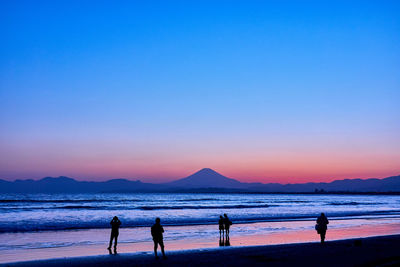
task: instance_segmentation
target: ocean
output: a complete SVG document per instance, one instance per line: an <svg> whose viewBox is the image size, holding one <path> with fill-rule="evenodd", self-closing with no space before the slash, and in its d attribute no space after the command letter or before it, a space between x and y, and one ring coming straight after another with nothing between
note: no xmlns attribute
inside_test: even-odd
<svg viewBox="0 0 400 267"><path fill-rule="evenodd" d="M372 218L377 217L400 216L400 196L376 195L324 195L272 194L199 194L140 193L136 194L0 194L0 233L11 232L24 232L54 230L87 229L108 228L109 222L113 216L118 216L122 222L122 227L133 227L150 226L156 217L160 217L164 225L182 226L187 225L217 224L219 215L226 213L236 223L298 220L315 219L322 211L330 218Z"/></svg>
<svg viewBox="0 0 400 267"><path fill-rule="evenodd" d="M97 245L103 249L108 243L110 222L114 216L118 216L122 222L119 244L128 244L152 243L149 228L159 216L166 230L165 237L166 241L183 242L197 240L217 240L219 216L226 213L233 223L230 235L234 238L248 236L246 243L238 239L236 244L251 245L264 243L253 243L257 236L276 235L279 241L280 236L290 232L299 237L301 232L314 235L315 218L323 211L331 222L328 232L343 229L354 229L360 226L367 227L365 231L372 231L382 224L400 225L400 196L386 195L275 194L211 194L195 193L191 194L175 193L133 193L131 194L0 194L0 254L9 255L0 262L18 260L16 257L34 249L71 247ZM132 251L132 247L126 247L126 251ZM201 243L191 247L202 247ZM309 240L303 238L298 242ZM294 242L292 237L288 242Z"/></svg>

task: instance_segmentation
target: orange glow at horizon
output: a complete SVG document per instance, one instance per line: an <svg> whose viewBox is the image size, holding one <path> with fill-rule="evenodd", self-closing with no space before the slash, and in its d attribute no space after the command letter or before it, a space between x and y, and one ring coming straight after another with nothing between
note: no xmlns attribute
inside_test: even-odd
<svg viewBox="0 0 400 267"><path fill-rule="evenodd" d="M210 168L227 177L244 182L279 183L283 184L292 183L323 182L330 182L334 180L347 179L352 179L383 178L400 174L400 168L396 168L396 163L386 162L386 166L378 166L366 164L364 168L357 166L341 166L341 168L332 163L331 169L323 165L318 165L314 164L310 166L292 164L286 167L284 165L274 164L257 165L248 163L244 166L237 164L206 164L188 164L175 165L153 164L141 164L135 165L128 161L116 161L101 164L97 162L83 164L78 162L73 162L69 164L55 166L49 171L45 173L41 172L40 168L30 168L26 173L33 173L33 177L26 174L26 179L31 178L38 179L47 176L66 176L80 180L102 181L117 178L124 178L132 180L139 180L146 182L162 183L186 177L198 171L203 168Z"/></svg>
<svg viewBox="0 0 400 267"><path fill-rule="evenodd" d="M3 157L0 162L1 179L13 180L18 179L38 179L47 176L66 176L81 180L101 181L116 178L123 178L158 183L170 181L188 176L203 168L210 168L227 177L244 182L283 183L328 182L339 179L352 178L383 178L400 174L400 151L395 149L389 150L376 146L352 151L348 148L344 148L333 146L326 146L323 151L315 145L307 148L303 145L288 144L280 147L262 148L261 144L253 145L252 144L231 146L213 143L207 147L203 147L199 144L195 146L180 143L173 149L169 146L159 144L154 148L146 144L126 143L122 140L117 140L112 143L100 143L95 140L91 142L77 144L69 147L64 144L46 141L42 143L20 143L16 146L4 146L3 150L7 157Z"/></svg>

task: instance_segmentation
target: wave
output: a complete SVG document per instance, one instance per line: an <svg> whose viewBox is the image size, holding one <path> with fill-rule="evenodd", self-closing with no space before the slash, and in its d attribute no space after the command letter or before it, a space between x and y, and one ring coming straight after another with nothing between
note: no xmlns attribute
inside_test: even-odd
<svg viewBox="0 0 400 267"><path fill-rule="evenodd" d="M231 205L211 206L146 206L138 207L138 209L145 210L161 210L170 209L174 210L193 209L236 209L257 208L265 208L273 206L274 205L270 205L264 204L266 205Z"/></svg>
<svg viewBox="0 0 400 267"><path fill-rule="evenodd" d="M126 206L122 205L110 206L99 206L93 205L95 206L81 205L71 205L51 207L0 207L0 210L11 212L15 212L23 210L47 210L70 209L79 209L102 210L181 210L192 209L196 210L211 209L244 209L265 208L272 207L278 205L271 205L265 204L263 205L225 205L209 206L187 205L181 205L177 206L175 205L167 206L169 205L161 206Z"/></svg>
<svg viewBox="0 0 400 267"><path fill-rule="evenodd" d="M337 206L344 205L378 205L382 203L369 203L353 202L331 202L326 205L329 205Z"/></svg>
<svg viewBox="0 0 400 267"><path fill-rule="evenodd" d="M279 203L277 204L282 203L310 203L310 201L305 201L295 200L291 201L293 200L270 200L266 201L258 200L260 201L255 200L257 201L249 200L251 201L246 201L246 203L267 203L265 202L276 203L274 204Z"/></svg>
<svg viewBox="0 0 400 267"><path fill-rule="evenodd" d="M92 206L64 206L62 207L58 207L56 208L65 209L95 209L98 207Z"/></svg>
<svg viewBox="0 0 400 267"><path fill-rule="evenodd" d="M311 201L307 201L293 200L281 200L283 201L277 200L279 201L272 201L275 203L308 203Z"/></svg>
<svg viewBox="0 0 400 267"><path fill-rule="evenodd" d="M185 202L200 201L221 201L221 199L213 198L194 198L192 199L183 199L178 201L182 201Z"/></svg>
<svg viewBox="0 0 400 267"><path fill-rule="evenodd" d="M116 199L106 199L102 200L96 199L0 199L0 203L76 203L97 202L119 202L117 203L124 202L140 202L144 200L138 199L122 199L124 200Z"/></svg>
<svg viewBox="0 0 400 267"><path fill-rule="evenodd" d="M48 204L55 203L108 203L106 202L113 203L127 203L144 202L144 201L148 202L151 200L133 199L0 199L0 203L22 203L20 204L29 203L50 203ZM213 198L202 198L198 199L195 198L191 199L187 199L177 200L175 201L182 202L188 202L209 201L221 201L221 199Z"/></svg>
<svg viewBox="0 0 400 267"><path fill-rule="evenodd" d="M28 223L24 221L16 222L0 222L0 233L15 232L59 231L93 229L107 229L110 227L108 219L96 220L79 220L79 218L75 218L75 220L67 220L55 221L50 219L38 220L32 221ZM230 217L234 224L265 222L278 222L297 221L301 220L308 221L314 221L317 216L313 213L300 215L296 214L289 214L281 216L273 216L269 215L263 216L242 216ZM218 225L218 213L216 216L211 218L206 217L196 218L189 218L185 217L171 218L166 217L162 219L163 225L168 226L210 225ZM384 211L356 212L344 212L329 214L329 219L347 219L366 218L366 216L373 216L377 217L382 216L387 219L390 216L400 216L400 211L396 210L388 210ZM121 217L122 227L126 228L139 227L150 227L154 222L154 218L125 218Z"/></svg>

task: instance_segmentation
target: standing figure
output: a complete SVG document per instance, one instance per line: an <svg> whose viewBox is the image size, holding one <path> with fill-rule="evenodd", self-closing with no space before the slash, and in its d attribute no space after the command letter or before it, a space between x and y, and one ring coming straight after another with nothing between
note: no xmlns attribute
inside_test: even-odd
<svg viewBox="0 0 400 267"><path fill-rule="evenodd" d="M229 219L227 215L228 214L224 214L224 221L225 235L226 239L229 239L229 231L230 227L232 224L232 223Z"/></svg>
<svg viewBox="0 0 400 267"><path fill-rule="evenodd" d="M328 226L329 222L327 218L324 213L320 213L322 214L317 218L316 224L317 223L315 227L317 231L318 234L320 234L321 242L321 244L324 244L327 228L327 224Z"/></svg>
<svg viewBox="0 0 400 267"><path fill-rule="evenodd" d="M114 252L116 252L117 243L119 232L119 228L121 224L121 222L116 215L111 221L110 224L112 229L111 232L110 240L108 250L111 250L112 243L113 239L115 239L114 244Z"/></svg>
<svg viewBox="0 0 400 267"><path fill-rule="evenodd" d="M155 258L158 259L157 252L158 244L160 245L162 254L164 259L168 258L165 255L164 249L163 236L164 230L160 223L160 218L156 218L155 223L151 228L151 233L153 240L154 244L154 248Z"/></svg>
<svg viewBox="0 0 400 267"><path fill-rule="evenodd" d="M219 224L219 228L220 238L221 240L221 235L223 239L224 235L224 219L222 215L220 215Z"/></svg>

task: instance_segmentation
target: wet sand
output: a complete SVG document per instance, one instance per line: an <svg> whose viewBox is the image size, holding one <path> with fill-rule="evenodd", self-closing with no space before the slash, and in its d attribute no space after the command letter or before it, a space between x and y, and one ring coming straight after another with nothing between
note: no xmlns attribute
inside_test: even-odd
<svg viewBox="0 0 400 267"><path fill-rule="evenodd" d="M258 246L315 242L319 242L319 237L313 227L314 221L294 221L290 222L271 222L247 224L235 224L232 228L230 242L231 247L220 247L218 232L213 225L193 226L166 226L165 242L168 253L175 251L214 249L221 250L247 246ZM83 241L98 238L99 244L88 244L81 242L77 245L61 247L51 247L1 250L0 263L17 262L46 259L84 257L109 254L107 250L109 234L109 229L91 229L93 230L57 232L18 233L2 234L0 240L11 242L17 246L20 239L28 243L40 240L45 243L54 240L64 243L79 239ZM327 241L356 238L400 234L400 220L382 219L380 220L331 220L332 227L327 231ZM118 257L153 255L153 243L149 240L149 228L122 228L120 234L120 242L118 246ZM126 237L143 237L142 242L130 242ZM281 229L281 231L263 232L263 229ZM186 232L190 232L193 236L189 238Z"/></svg>
<svg viewBox="0 0 400 267"><path fill-rule="evenodd" d="M324 246L316 242L294 244L245 247L227 247L212 249L177 251L168 253L168 259L162 259L156 260L153 255L129 254L106 255L46 260L6 264L4 266L22 267L29 266L42 266L46 267L55 266L59 267L66 266L173 266L288 266L396 266L400 266L400 235L394 235L357 239L350 239L327 242Z"/></svg>

